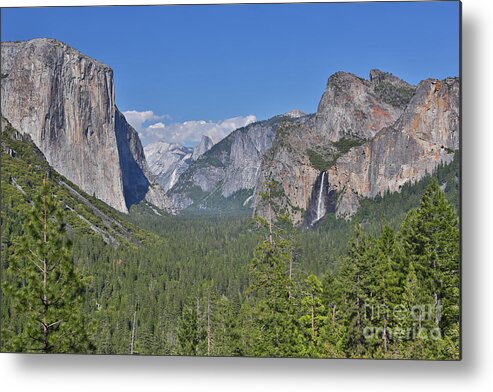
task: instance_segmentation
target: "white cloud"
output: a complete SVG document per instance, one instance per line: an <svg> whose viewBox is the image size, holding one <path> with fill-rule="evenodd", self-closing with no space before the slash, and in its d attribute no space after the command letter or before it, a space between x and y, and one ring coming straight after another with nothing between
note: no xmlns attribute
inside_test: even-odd
<svg viewBox="0 0 493 392"><path fill-rule="evenodd" d="M165 127L165 126L162 122L158 122L158 123L153 124L148 127L150 129L164 129Z"/></svg>
<svg viewBox="0 0 493 392"><path fill-rule="evenodd" d="M161 120L166 116L159 116L153 113L155 112L149 110L145 111L139 111L132 110L123 112L123 113L127 121L139 132L145 128L144 124L149 122Z"/></svg>
<svg viewBox="0 0 493 392"><path fill-rule="evenodd" d="M256 117L253 115L241 116L230 118L216 122L201 120L191 120L180 123L166 124L160 121L170 116L159 116L150 111L139 112L137 111L128 111L123 113L128 121L139 133L143 146L159 140L163 140L172 143L178 143L190 146L195 146L200 140L202 135L207 135L216 143L221 140L235 130L256 121Z"/></svg>

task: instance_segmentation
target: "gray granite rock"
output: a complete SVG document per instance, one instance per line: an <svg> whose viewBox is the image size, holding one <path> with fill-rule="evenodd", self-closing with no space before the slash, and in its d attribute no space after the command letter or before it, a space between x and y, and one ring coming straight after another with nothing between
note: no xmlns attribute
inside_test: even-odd
<svg viewBox="0 0 493 392"><path fill-rule="evenodd" d="M184 208L213 192L225 198L229 197L241 190L249 190L255 188L259 175L262 156L272 145L277 127L284 116L278 116L268 120L257 122L236 130L197 158L181 176L176 184L168 193L179 208ZM296 117L300 113L293 113L292 116Z"/></svg>
<svg viewBox="0 0 493 392"><path fill-rule="evenodd" d="M56 40L42 38L17 42L2 42L1 49L2 70L1 85L1 103L2 113L16 129L30 136L52 167L89 194L93 195L120 211L127 212L129 205L144 198L150 182L146 175L146 163L138 136L115 106L113 71L107 66Z"/></svg>
<svg viewBox="0 0 493 392"><path fill-rule="evenodd" d="M280 127L272 147L264 154L256 192L264 191L268 180L277 180L283 191L276 203L289 212L295 223L301 224L314 202L313 198L319 193L313 190L323 170L328 174L327 192L338 200L323 199L333 207L338 217L349 218L358 210L361 198L373 198L387 191L398 192L405 183L415 182L436 169L438 165L450 163L459 145L459 82L456 77L443 80L425 80L416 87L409 85L391 74L376 70L372 70L368 81L346 73L337 73L331 77L315 117L305 116L302 121L286 122ZM265 215L266 209L257 196L254 203L255 214Z"/></svg>
<svg viewBox="0 0 493 392"><path fill-rule="evenodd" d="M385 74L390 80L390 75L374 70L372 72L373 78L369 81L345 72L338 72L329 78L326 89L318 106L316 117L316 125L319 131L325 135L330 141L335 142L345 137L354 137L362 139L369 139L373 137L382 129L393 124L402 113L402 104L394 103L389 99L382 99L382 95L399 95L399 88L396 82L397 78L393 77L390 82L385 82ZM386 85L388 92L377 86Z"/></svg>
<svg viewBox="0 0 493 392"><path fill-rule="evenodd" d="M162 141L157 141L146 146L144 149L149 168L152 173L165 192L172 188L176 183L181 175L188 167L192 159L193 149L182 145L178 143L169 143Z"/></svg>
<svg viewBox="0 0 493 392"><path fill-rule="evenodd" d="M192 156L192 160L196 160L202 155L211 149L214 144L213 140L209 137L205 135L202 135L201 139L198 145L194 148Z"/></svg>
<svg viewBox="0 0 493 392"><path fill-rule="evenodd" d="M341 194L337 209L338 216L349 218L357 211L358 205L354 198L373 198L386 192L398 192L405 183L414 183L435 170L439 164L448 164L453 160L454 154L459 147L459 81L456 77L442 80L425 80L420 83L415 94L401 117L394 125L383 130L372 140L351 150L337 160L336 164L328 170L330 186Z"/></svg>

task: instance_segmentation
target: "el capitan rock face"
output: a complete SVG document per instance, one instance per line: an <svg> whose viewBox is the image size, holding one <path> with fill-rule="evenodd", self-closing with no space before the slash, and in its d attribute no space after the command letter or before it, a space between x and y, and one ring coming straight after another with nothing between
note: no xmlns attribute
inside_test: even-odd
<svg viewBox="0 0 493 392"><path fill-rule="evenodd" d="M2 64L1 93L2 114L20 131L29 135L52 167L89 194L93 195L120 211L127 212L129 205L144 198L149 182L145 172L145 161L138 136L115 106L113 71L107 66L58 41L45 38L19 42L2 42L1 49Z"/></svg>
<svg viewBox="0 0 493 392"><path fill-rule="evenodd" d="M2 60L1 101L2 113L18 131L29 134L34 142L43 153L52 167L80 187L89 194L94 195L120 211L127 211L123 191L123 179L119 164L119 158L115 130L115 119L113 73L110 68L89 58L57 41L48 39L37 39L25 42L2 42L1 51Z"/></svg>

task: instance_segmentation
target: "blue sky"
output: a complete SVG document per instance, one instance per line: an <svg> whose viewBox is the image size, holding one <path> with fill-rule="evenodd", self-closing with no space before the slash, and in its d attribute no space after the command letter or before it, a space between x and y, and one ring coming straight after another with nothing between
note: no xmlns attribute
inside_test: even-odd
<svg viewBox="0 0 493 392"><path fill-rule="evenodd" d="M453 1L433 2L383 3L359 3L197 6L127 7L82 7L2 9L2 40L23 40L38 37L56 38L112 67L115 77L117 106L123 111L148 114L140 117L146 120L139 125L133 118L134 125L141 131L156 123L164 125L202 120L209 124L221 124L222 120L241 117L240 123L250 114L261 120L297 108L307 112L315 112L328 77L336 71L345 70L366 78L371 67L388 71L414 84L427 77L440 78L459 75L459 49L458 30L459 4ZM181 139L193 145L197 138Z"/></svg>

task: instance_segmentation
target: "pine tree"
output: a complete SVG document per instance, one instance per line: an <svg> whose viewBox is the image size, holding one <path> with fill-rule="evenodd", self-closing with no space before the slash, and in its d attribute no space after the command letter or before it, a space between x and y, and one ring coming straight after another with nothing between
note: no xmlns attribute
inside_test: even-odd
<svg viewBox="0 0 493 392"><path fill-rule="evenodd" d="M295 288L294 283L289 277L288 266L292 256L289 250L290 246L283 241L274 239L272 245L269 240L261 242L255 251L255 255L250 264L250 268L252 279L248 290L255 297L255 304L253 308L253 315L255 327L255 340L252 355L259 356L275 356L279 357L292 356L304 356L303 336L299 330L293 293Z"/></svg>
<svg viewBox="0 0 493 392"><path fill-rule="evenodd" d="M321 356L332 358L339 358L346 357L344 353L347 335L346 321L343 309L339 309L342 302L340 298L342 290L342 286L339 281L339 276L329 270L324 275L322 282L322 290L321 297L327 313L326 323L322 328L320 332L320 340L322 343Z"/></svg>
<svg viewBox="0 0 493 392"><path fill-rule="evenodd" d="M323 356L325 351L324 346L325 341L321 335L321 330L327 325L329 316L326 308L323 303L322 296L323 290L321 281L315 275L311 274L305 280L300 306L300 313L299 322L305 337L308 349L308 355L311 357Z"/></svg>
<svg viewBox="0 0 493 392"><path fill-rule="evenodd" d="M410 338L410 331L416 326L420 329L422 321L422 314L416 314L417 318L413 318L412 310L415 305L422 303L422 299L420 298L422 291L417 278L413 260L409 262L408 273L404 283L404 288L402 298L403 314L401 320L400 325L405 332L403 339L406 340Z"/></svg>
<svg viewBox="0 0 493 392"><path fill-rule="evenodd" d="M20 330L10 331L7 343L13 351L31 352L60 353L86 352L90 351L83 312L83 294L85 287L82 277L73 264L71 243L66 236L63 208L51 193L46 178L42 188L34 199L33 207L25 220L23 234L13 240L13 252L8 261L9 265L6 272L5 292L11 297L13 310L22 321Z"/></svg>
<svg viewBox="0 0 493 392"><path fill-rule="evenodd" d="M236 356L241 354L240 345L240 329L242 326L239 320L239 306L225 296L210 297L209 315L209 326L208 330L211 337L208 341L211 340L210 355L227 356Z"/></svg>
<svg viewBox="0 0 493 392"><path fill-rule="evenodd" d="M200 307L199 298L197 297L190 300L183 308L179 322L177 335L178 341L178 355L206 355L201 348L202 348L207 333L202 324L200 318Z"/></svg>
<svg viewBox="0 0 493 392"><path fill-rule="evenodd" d="M397 328L397 324L394 309L401 303L402 283L404 276L403 255L397 244L394 231L387 225L385 225L375 243L374 252L371 253L374 258L374 270L371 276L370 288L372 293L371 303L373 308L374 320L380 328L377 338L379 339L379 351L384 355L390 350L389 346L393 337L393 331Z"/></svg>
<svg viewBox="0 0 493 392"><path fill-rule="evenodd" d="M279 192L277 183L270 181L268 185L268 191L260 195L267 206L268 213L267 219L257 218L260 226L267 230L266 238L258 244L254 252L254 256L249 264L250 280L248 291L252 296L251 319L251 328L248 332L253 335L252 342L253 347L249 347L248 355L282 357L307 355L303 335L300 330L296 311L298 290L295 279L293 267L296 255L295 243L291 235L292 225L286 215L281 213L279 207L275 203L275 195Z"/></svg>
<svg viewBox="0 0 493 392"><path fill-rule="evenodd" d="M367 328L373 328L373 316L371 284L372 280L375 260L371 255L374 249L374 239L366 235L360 225L355 225L354 232L349 244L349 248L347 256L343 258L338 274L336 295L338 299L337 308L337 317L342 319L344 326L344 351L354 356L359 357L368 355L368 348L375 336L367 333Z"/></svg>
<svg viewBox="0 0 493 392"><path fill-rule="evenodd" d="M458 352L459 337L458 333L459 317L459 274L460 252L460 238L458 217L455 209L446 199L436 180L432 180L424 192L419 207L409 213L400 228L400 238L409 263L413 265L420 288L418 300L427 302L415 305L428 306L426 317L422 324L431 333L434 328L438 330L441 337L446 340L453 341L454 353ZM433 355L437 357L443 355L436 351L443 351L441 347L443 342L437 341Z"/></svg>
<svg viewBox="0 0 493 392"><path fill-rule="evenodd" d="M421 330L426 322L424 318L424 314L421 310L419 304L430 302L424 297L424 293L419 283L413 261L409 261L408 272L404 282L404 286L401 301L401 310L397 324L397 335L400 347L406 358L415 358L417 359L426 357L425 347L422 340L418 339Z"/></svg>

